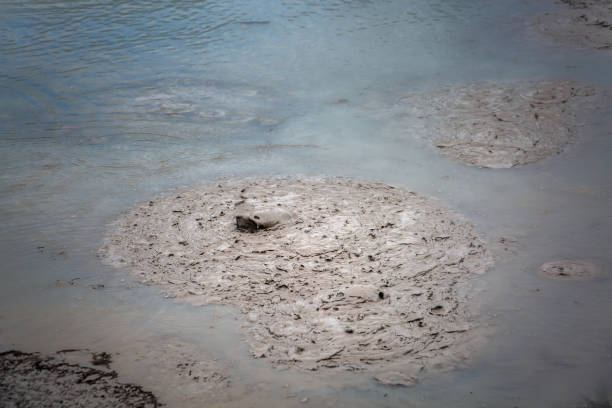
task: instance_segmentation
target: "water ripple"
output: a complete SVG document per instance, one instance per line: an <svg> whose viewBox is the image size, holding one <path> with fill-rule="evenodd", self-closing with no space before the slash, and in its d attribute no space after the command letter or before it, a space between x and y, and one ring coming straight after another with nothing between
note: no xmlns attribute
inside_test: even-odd
<svg viewBox="0 0 612 408"><path fill-rule="evenodd" d="M244 18L241 12L232 8L227 2L166 1L156 2L144 0L127 2L82 0L70 2L37 1L4 3L0 44L4 54L29 59L58 54L64 59L76 54L79 59L91 62L99 62L110 56L127 55L136 49L140 52L154 52L187 46L201 45L206 38L212 39L211 33L221 30L233 22ZM214 33L215 37L223 34L229 40L233 29L228 29L223 33Z"/></svg>

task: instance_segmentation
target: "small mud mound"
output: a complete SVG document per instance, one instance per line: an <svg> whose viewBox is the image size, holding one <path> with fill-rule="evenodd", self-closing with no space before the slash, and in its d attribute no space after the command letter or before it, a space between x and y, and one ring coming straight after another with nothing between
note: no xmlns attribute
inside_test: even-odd
<svg viewBox="0 0 612 408"><path fill-rule="evenodd" d="M595 99L595 89L570 81L548 81L544 82L516 82L508 83L486 82L457 87L446 87L433 92L413 94L402 98L402 103L409 106L407 111L425 122L418 126L423 137L429 138L442 153L470 165L492 168L508 168L527 164L562 152L565 147L577 140L577 115L579 108L592 104Z"/></svg>
<svg viewBox="0 0 612 408"><path fill-rule="evenodd" d="M154 395L133 384L125 384L118 381L116 372L97 369L66 362L59 358L26 353L18 351L7 351L0 354L0 406L7 407L39 407L43 406L84 407L157 407L158 403Z"/></svg>
<svg viewBox="0 0 612 408"><path fill-rule="evenodd" d="M534 18L532 25L540 33L560 43L586 48L603 49L607 50L612 49L612 1L608 0L561 0L570 8L565 10L543 14Z"/></svg>
<svg viewBox="0 0 612 408"><path fill-rule="evenodd" d="M561 260L552 262L546 263L539 268L540 273L548 277L572 280L589 278L598 275L601 269L596 265L587 262L568 260Z"/></svg>
<svg viewBox="0 0 612 408"><path fill-rule="evenodd" d="M111 225L100 255L107 263L134 269L144 281L158 285L178 298L196 304L215 303L238 305L246 315L248 336L252 353L259 358L268 358L276 365L312 369L323 367L357 370L386 366L391 362L447 360L459 358L459 346L471 338L470 314L463 283L474 274L482 274L491 264L490 256L467 223L458 216L412 192L381 184L361 183L343 179L266 179L233 181L182 192L176 196L154 200L139 206Z"/></svg>

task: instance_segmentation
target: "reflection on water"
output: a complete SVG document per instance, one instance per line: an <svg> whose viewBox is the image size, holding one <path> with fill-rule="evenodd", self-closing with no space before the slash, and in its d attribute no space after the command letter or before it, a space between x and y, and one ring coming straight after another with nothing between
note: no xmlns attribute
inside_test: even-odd
<svg viewBox="0 0 612 408"><path fill-rule="evenodd" d="M599 86L612 85L611 54L569 50L526 38L523 28L526 16L556 6L547 2L423 1L173 1L32 1L3 1L0 22L0 200L2 280L0 287L0 346L43 351L79 346L134 355L138 344L150 344L171 335L231 363L236 390L230 405L300 405L303 398L316 405L349 406L572 406L583 395L593 395L599 388L612 387L612 315L609 242L612 237L610 152L612 148L610 111L604 112L583 127L589 141L561 155L521 169L494 171L470 168L440 157L406 133L407 124L397 104L408 91L480 79L528 79L557 78L585 80ZM217 177L262 175L342 175L400 184L435 197L469 217L498 253L498 267L475 284L487 312L479 321L498 330L470 367L428 377L411 390L376 387L368 375L274 372L265 361L250 360L240 334L240 313L227 308L196 308L175 304L154 288L143 287L122 272L105 269L95 257L105 223L137 201ZM586 259L604 266L602 275L590 281L566 282L548 280L534 272L543 262L568 258ZM197 406L197 402L175 391L183 389L164 378L151 378L149 384L174 405ZM145 357L139 362L116 359L125 375L135 380L150 369ZM76 278L80 285L56 285Z"/></svg>

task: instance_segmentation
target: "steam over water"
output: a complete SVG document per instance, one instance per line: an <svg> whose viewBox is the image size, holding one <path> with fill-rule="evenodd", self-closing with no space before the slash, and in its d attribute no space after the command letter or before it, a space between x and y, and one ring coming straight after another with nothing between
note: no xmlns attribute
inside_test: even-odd
<svg viewBox="0 0 612 408"><path fill-rule="evenodd" d="M531 16L560 7L548 1L457 1L393 0L276 1L262 0L214 1L0 1L0 349L50 352L71 347L131 354L143 343L152 348L171 335L232 364L231 373L236 389L258 389L251 397L237 390L233 405L285 406L304 397L321 406L513 406L570 407L607 389L612 395L612 163L612 115L609 107L594 113L581 127L586 141L557 156L518 169L492 170L469 167L442 156L405 130L414 128L398 103L406 93L482 80L535 80L562 79L584 81L599 89L612 86L612 51L586 51L558 45L536 35L526 24ZM467 217L496 254L497 267L474 283L484 313L475 323L495 330L469 366L427 377L413 388L386 388L376 385L367 374L345 374L275 372L265 360L252 360L240 335L241 313L228 307L194 307L173 303L154 288L141 285L125 271L104 267L95 256L107 223L138 202L212 179L258 175L346 176L403 186L439 200ZM147 361L131 364L117 356L117 367L133 382L142 381L171 406L197 406L188 393L150 370ZM547 279L535 272L541 264L558 259L581 259L601 265L602 274L592 279L571 282ZM104 289L91 290L92 284L104 284Z"/></svg>

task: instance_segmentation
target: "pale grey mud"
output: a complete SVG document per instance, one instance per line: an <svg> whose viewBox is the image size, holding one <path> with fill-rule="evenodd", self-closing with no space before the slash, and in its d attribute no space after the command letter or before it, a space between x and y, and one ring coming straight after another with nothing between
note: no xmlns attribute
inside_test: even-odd
<svg viewBox="0 0 612 408"><path fill-rule="evenodd" d="M458 215L413 192L383 184L359 182L345 179L299 179L273 178L232 180L207 185L141 204L110 225L100 255L104 262L131 269L142 281L159 286L178 300L198 304L228 304L238 306L245 315L245 327L252 354L258 358L266 358L276 366L304 369L381 370L397 365L401 370L379 375L380 382L409 384L422 370L455 366L467 358L482 338L480 329L472 322L478 303L469 289L469 280L485 272L492 264L492 258L469 224Z"/></svg>
<svg viewBox="0 0 612 408"><path fill-rule="evenodd" d="M612 48L612 1L608 0L561 0L567 7L559 11L545 13L534 18L532 24L539 33L559 43L585 48L608 50Z"/></svg>
<svg viewBox="0 0 612 408"><path fill-rule="evenodd" d="M443 154L470 165L489 168L507 168L528 164L560 153L580 139L581 117L602 104L594 87L572 81L556 80L548 81L480 82L459 86L448 86L433 91L410 94L402 98L399 107L403 115L410 116L412 126L405 130L431 142Z"/></svg>

